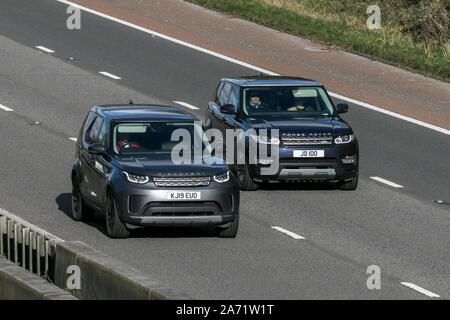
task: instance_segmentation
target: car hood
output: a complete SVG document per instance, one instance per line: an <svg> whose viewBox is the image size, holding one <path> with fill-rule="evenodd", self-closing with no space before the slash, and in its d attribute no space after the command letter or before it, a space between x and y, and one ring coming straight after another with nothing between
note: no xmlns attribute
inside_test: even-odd
<svg viewBox="0 0 450 320"><path fill-rule="evenodd" d="M228 170L228 166L224 160L214 157L204 159L201 164L176 164L171 161L170 157L164 156L154 156L150 157L128 157L114 158L114 165L121 170L126 172L151 176L207 176L220 174L225 172Z"/></svg>
<svg viewBox="0 0 450 320"><path fill-rule="evenodd" d="M277 117L272 119L264 119L250 118L246 119L250 126L255 129L279 129L280 133L297 132L320 133L346 133L350 130L350 126L339 118L302 118L298 117L294 118L291 117L287 118Z"/></svg>

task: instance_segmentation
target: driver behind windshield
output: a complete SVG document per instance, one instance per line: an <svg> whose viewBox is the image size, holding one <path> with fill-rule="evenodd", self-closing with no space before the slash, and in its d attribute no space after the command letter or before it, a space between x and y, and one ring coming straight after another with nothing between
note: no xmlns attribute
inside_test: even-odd
<svg viewBox="0 0 450 320"><path fill-rule="evenodd" d="M130 148L138 148L141 146L136 142L130 142L130 134L126 132L122 133L118 133L118 137L116 145L116 149L118 153L119 152L123 149Z"/></svg>
<svg viewBox="0 0 450 320"><path fill-rule="evenodd" d="M250 91L248 95L249 96L249 100L247 104L248 108L248 111L253 112L260 110L265 110L269 107L268 106L261 98L257 91Z"/></svg>

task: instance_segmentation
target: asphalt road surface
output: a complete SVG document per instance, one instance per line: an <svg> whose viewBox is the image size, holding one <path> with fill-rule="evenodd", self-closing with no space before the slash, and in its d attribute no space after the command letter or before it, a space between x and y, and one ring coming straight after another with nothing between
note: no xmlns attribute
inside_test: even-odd
<svg viewBox="0 0 450 320"><path fill-rule="evenodd" d="M80 240L144 272L167 285L201 299L428 299L430 292L409 288L401 282L411 283L448 299L450 290L450 206L433 200L450 200L450 136L352 104L344 117L353 127L361 145L360 186L355 192L343 192L322 184L277 184L256 192L241 192L241 226L237 239L218 239L210 229L150 229L135 231L130 239L112 240L106 236L102 217L91 223L78 223L71 219L70 172L76 144L68 138L75 137L91 105L129 102L175 104L171 101L182 101L199 109L187 109L201 117L219 79L226 76L255 75L256 71L142 32L92 14L83 13L81 30L66 29L67 6L53 0L1 0L0 9L0 208L7 210L65 240ZM381 290L367 289L367 268L373 264L381 269ZM272 227L279 227L305 238L297 239ZM376 181L370 177L380 177L390 182ZM98 72L107 72L121 79L103 75Z"/></svg>

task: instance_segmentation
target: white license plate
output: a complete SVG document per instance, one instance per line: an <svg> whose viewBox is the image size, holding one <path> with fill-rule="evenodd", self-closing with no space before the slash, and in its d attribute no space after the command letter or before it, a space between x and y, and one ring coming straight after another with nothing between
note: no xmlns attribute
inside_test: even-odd
<svg viewBox="0 0 450 320"><path fill-rule="evenodd" d="M188 192L172 191L168 191L167 194L167 200L172 200L176 201L178 200L183 201L181 200L187 201L196 200L200 200L201 198L201 192Z"/></svg>
<svg viewBox="0 0 450 320"><path fill-rule="evenodd" d="M324 156L324 150L294 150L293 152L293 156L297 158L323 158Z"/></svg>

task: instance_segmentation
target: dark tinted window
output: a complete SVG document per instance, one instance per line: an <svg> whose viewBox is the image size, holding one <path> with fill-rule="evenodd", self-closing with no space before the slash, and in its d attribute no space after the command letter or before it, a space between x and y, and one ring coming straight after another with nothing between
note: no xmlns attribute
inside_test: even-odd
<svg viewBox="0 0 450 320"><path fill-rule="evenodd" d="M219 103L219 98L221 91L223 87L223 82L221 82L218 87L216 93L215 98L214 96L214 101L215 103Z"/></svg>
<svg viewBox="0 0 450 320"><path fill-rule="evenodd" d="M107 121L103 121L103 124L98 137L98 141L104 146L107 147L107 137L108 125Z"/></svg>
<svg viewBox="0 0 450 320"><path fill-rule="evenodd" d="M102 126L103 120L101 117L97 116L91 127L88 130L85 135L86 139L85 138L86 143L91 144L98 142L98 137Z"/></svg>
<svg viewBox="0 0 450 320"><path fill-rule="evenodd" d="M233 105L235 106L235 110L237 113L239 102L239 87L234 85L233 84L232 88L229 101L228 103Z"/></svg>
<svg viewBox="0 0 450 320"><path fill-rule="evenodd" d="M222 90L219 97L219 105L222 106L228 103L232 87L230 83L224 83Z"/></svg>
<svg viewBox="0 0 450 320"><path fill-rule="evenodd" d="M95 113L91 112L87 115L85 121L80 133L80 137L78 138L82 138L85 137L86 133L87 130L91 127L92 123L95 118Z"/></svg>

